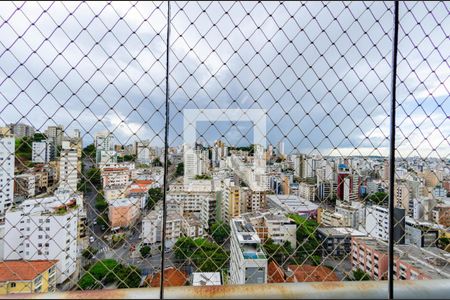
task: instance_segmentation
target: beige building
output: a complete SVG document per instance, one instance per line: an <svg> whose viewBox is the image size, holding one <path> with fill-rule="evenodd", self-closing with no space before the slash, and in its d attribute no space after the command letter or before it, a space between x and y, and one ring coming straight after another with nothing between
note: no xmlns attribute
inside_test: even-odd
<svg viewBox="0 0 450 300"><path fill-rule="evenodd" d="M140 204L139 198L123 198L119 199L112 200L108 202L109 206L108 212L108 216L111 227L129 227L135 224L140 215L140 208L141 202Z"/></svg>
<svg viewBox="0 0 450 300"><path fill-rule="evenodd" d="M234 182L227 178L224 181L222 196L221 209L221 217L222 221L227 222L234 217L239 216L241 212L241 191L239 186L236 186Z"/></svg>

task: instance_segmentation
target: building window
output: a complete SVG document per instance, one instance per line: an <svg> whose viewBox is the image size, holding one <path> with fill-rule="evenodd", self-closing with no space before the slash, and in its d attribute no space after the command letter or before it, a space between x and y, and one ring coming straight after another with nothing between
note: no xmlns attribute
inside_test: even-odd
<svg viewBox="0 0 450 300"><path fill-rule="evenodd" d="M10 285L11 289L12 288L16 287L16 283L15 282L11 282Z"/></svg>

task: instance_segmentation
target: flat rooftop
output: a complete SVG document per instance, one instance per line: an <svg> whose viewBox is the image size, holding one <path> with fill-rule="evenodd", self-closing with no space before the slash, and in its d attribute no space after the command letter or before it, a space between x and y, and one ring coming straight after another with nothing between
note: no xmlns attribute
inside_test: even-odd
<svg viewBox="0 0 450 300"><path fill-rule="evenodd" d="M319 227L317 230L325 235L330 236L342 236L349 235L353 237L363 237L368 235L351 227Z"/></svg>
<svg viewBox="0 0 450 300"><path fill-rule="evenodd" d="M221 276L220 272L193 272L192 275L192 285L195 286L203 286L208 285L206 286L213 285L221 285L222 283Z"/></svg>

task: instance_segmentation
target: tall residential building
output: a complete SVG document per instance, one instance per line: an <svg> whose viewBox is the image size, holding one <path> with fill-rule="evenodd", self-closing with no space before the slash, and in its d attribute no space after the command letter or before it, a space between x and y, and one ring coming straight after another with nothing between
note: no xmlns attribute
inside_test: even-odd
<svg viewBox="0 0 450 300"><path fill-rule="evenodd" d="M349 167L345 164L339 164L337 172L337 198L345 201L348 202L350 201L350 195L352 194L353 186L353 180Z"/></svg>
<svg viewBox="0 0 450 300"><path fill-rule="evenodd" d="M366 207L365 232L370 236L374 238L383 240L387 242L389 235L389 212L387 208L380 206L375 205ZM395 207L394 210L394 239L395 243L401 244L405 244L405 209Z"/></svg>
<svg viewBox="0 0 450 300"><path fill-rule="evenodd" d="M185 184L192 180L198 175L207 174L209 167L209 163L208 152L207 150L195 149L188 145L184 145L184 178Z"/></svg>
<svg viewBox="0 0 450 300"><path fill-rule="evenodd" d="M44 198L29 199L7 211L5 218L5 227L3 260L48 260L57 260L57 266L56 283L61 283L68 279L76 271L77 265L77 253L78 221L79 215L82 205L82 197L64 197L57 194L55 196Z"/></svg>
<svg viewBox="0 0 450 300"><path fill-rule="evenodd" d="M56 146L61 146L64 136L64 128L62 125L58 125L56 126L48 126L47 130L45 131L45 135L46 135L48 139L52 140Z"/></svg>
<svg viewBox="0 0 450 300"><path fill-rule="evenodd" d="M240 215L241 211L241 194L240 187L235 185L236 184L227 177L224 181L221 204L221 217L222 221L227 222L231 219Z"/></svg>
<svg viewBox="0 0 450 300"><path fill-rule="evenodd" d="M406 181L396 180L394 186L394 204L396 207L400 207L405 209L408 213L409 207L409 203L412 197L410 191L408 183Z"/></svg>
<svg viewBox="0 0 450 300"><path fill-rule="evenodd" d="M47 163L55 158L55 149L54 144L52 140L43 140L39 142L33 142L32 145L32 162L35 163Z"/></svg>
<svg viewBox="0 0 450 300"><path fill-rule="evenodd" d="M35 131L35 130L32 126L25 124L21 123L17 123L15 124L9 124L7 125L11 134L18 138L27 137L31 137L34 135Z"/></svg>
<svg viewBox="0 0 450 300"><path fill-rule="evenodd" d="M285 144L283 140L280 140L280 141L277 146L277 151L279 156L284 157L285 155Z"/></svg>
<svg viewBox="0 0 450 300"><path fill-rule="evenodd" d="M26 173L25 174L15 175L14 180L14 193L15 197L17 196L21 196L27 198L33 197L35 196L36 186L36 177L34 174Z"/></svg>
<svg viewBox="0 0 450 300"><path fill-rule="evenodd" d="M68 190L72 192L77 192L78 174L77 168L78 162L77 149L71 148L68 142L64 142L63 147L61 151L59 165L59 188L64 190Z"/></svg>
<svg viewBox="0 0 450 300"><path fill-rule="evenodd" d="M96 150L96 163L99 163L101 158L101 151L108 151L112 149L112 136L110 132L106 131L104 132L97 132L95 135L94 143Z"/></svg>
<svg viewBox="0 0 450 300"><path fill-rule="evenodd" d="M14 191L14 177L15 155L15 141L14 137L9 137L0 137L0 221L3 221L5 212L13 203Z"/></svg>
<svg viewBox="0 0 450 300"><path fill-rule="evenodd" d="M268 261L266 256L262 249L261 242L257 232L253 227L252 224L242 219L234 219L230 221L231 233L230 256L230 284L246 284L255 283L262 284L267 283L267 277Z"/></svg>
<svg viewBox="0 0 450 300"><path fill-rule="evenodd" d="M150 145L150 141L148 140L143 140L141 141L137 141L135 142L136 156L136 161L137 163L146 164L150 164L152 160L152 149Z"/></svg>

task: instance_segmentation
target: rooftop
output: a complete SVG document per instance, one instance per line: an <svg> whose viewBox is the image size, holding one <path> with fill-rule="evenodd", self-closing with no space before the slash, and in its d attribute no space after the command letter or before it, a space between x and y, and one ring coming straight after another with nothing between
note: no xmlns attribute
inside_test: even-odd
<svg viewBox="0 0 450 300"><path fill-rule="evenodd" d="M19 281L32 280L42 273L50 268L57 263L57 260L34 260L30 261L18 260L13 260L7 261L0 262L0 282L15 281Z"/></svg>
<svg viewBox="0 0 450 300"><path fill-rule="evenodd" d="M187 283L188 279L188 274L185 272L180 270L173 267L169 267L164 270L164 286L168 287L169 286L183 286ZM159 287L160 285L161 276L161 272L159 272L153 275L148 275L144 282L144 285L148 287Z"/></svg>
<svg viewBox="0 0 450 300"><path fill-rule="evenodd" d="M340 236L349 235L353 237L360 237L367 236L367 234L350 227L319 227L317 230L325 235L330 236Z"/></svg>
<svg viewBox="0 0 450 300"><path fill-rule="evenodd" d="M221 275L219 272L193 272L192 275L192 285L195 286L216 285L220 285L222 284Z"/></svg>
<svg viewBox="0 0 450 300"><path fill-rule="evenodd" d="M328 268L323 266L299 265L289 265L288 269L292 272L292 276L288 277L288 282L313 282L334 281L339 281L339 280L335 272Z"/></svg>

